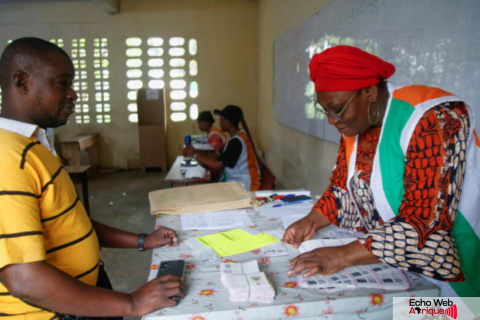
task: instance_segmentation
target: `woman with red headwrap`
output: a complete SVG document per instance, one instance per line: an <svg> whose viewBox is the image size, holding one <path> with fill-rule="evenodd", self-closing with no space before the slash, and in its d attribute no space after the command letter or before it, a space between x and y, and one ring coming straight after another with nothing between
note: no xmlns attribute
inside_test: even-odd
<svg viewBox="0 0 480 320"><path fill-rule="evenodd" d="M316 231L331 224L341 228L363 232L363 236L355 242L339 247L317 249L299 256L291 261L288 275L304 273L305 278L317 274L331 274L353 265L377 263L381 261L405 271L413 271L435 280L441 286L443 295L480 296L480 284L478 274L480 251L480 220L477 213L480 203L480 142L475 143L473 112L470 106L461 99L441 89L423 86L396 86L385 81L396 71L393 65L356 47L336 46L313 56L310 65L310 77L315 84L318 110L328 117L329 124L335 126L342 135L340 146L330 185L309 214L289 227L284 236L284 241L296 247L313 236Z"/></svg>

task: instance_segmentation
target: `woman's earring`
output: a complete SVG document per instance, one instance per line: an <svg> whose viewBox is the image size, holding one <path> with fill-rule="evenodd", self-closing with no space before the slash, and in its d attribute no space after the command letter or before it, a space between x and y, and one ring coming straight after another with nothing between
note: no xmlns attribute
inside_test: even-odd
<svg viewBox="0 0 480 320"><path fill-rule="evenodd" d="M372 121L370 118L370 108L371 102L369 105L367 109L367 114L368 120L371 125L375 125L378 122L380 113L380 109L379 105L377 101L373 102L377 104L377 108L375 121Z"/></svg>

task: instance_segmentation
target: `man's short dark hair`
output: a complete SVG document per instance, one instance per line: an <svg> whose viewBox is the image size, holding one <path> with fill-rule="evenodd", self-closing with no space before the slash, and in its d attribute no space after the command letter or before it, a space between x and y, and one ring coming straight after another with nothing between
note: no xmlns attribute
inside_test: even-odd
<svg viewBox="0 0 480 320"><path fill-rule="evenodd" d="M4 92L11 83L11 75L15 72L19 70L23 71L29 74L37 75L44 65L48 58L55 54L61 54L69 57L67 53L56 45L52 43L42 39L31 37L25 37L13 41L6 47L0 59L0 86Z"/></svg>

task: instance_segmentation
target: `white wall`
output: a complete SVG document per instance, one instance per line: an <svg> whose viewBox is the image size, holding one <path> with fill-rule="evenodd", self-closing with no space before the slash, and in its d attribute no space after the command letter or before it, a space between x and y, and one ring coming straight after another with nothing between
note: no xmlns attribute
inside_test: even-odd
<svg viewBox="0 0 480 320"><path fill-rule="evenodd" d="M138 126L128 122L125 56L125 39L134 36L145 38L153 36L159 36L165 39L174 36L197 39L199 51L196 57L199 67L199 73L195 80L199 83L199 95L196 101L200 110L221 108L228 104L237 104L243 108L248 122L254 131L256 126L257 92L257 43L258 5L256 1L238 0L164 0L160 1L140 0L121 0L121 14L111 15L102 10L97 4L89 2L76 2L60 3L54 2L7 4L0 4L0 51L4 48L7 40L27 36L34 36L46 39L59 38L69 41L73 38L85 38L89 41L96 37L105 37L109 38L110 66L110 88L112 112L112 123L80 125L72 122L56 130L57 134L64 138L80 132L101 132L100 154L102 166L120 168L139 168ZM171 162L179 153L178 146L186 133L199 133L195 121L188 120L181 123L168 122L169 157ZM90 102L90 109L94 110L94 103ZM93 111L90 119L94 119Z"/></svg>
<svg viewBox="0 0 480 320"><path fill-rule="evenodd" d="M285 32L299 24L320 10L333 0L260 0L259 4L258 47L259 83L258 92L259 102L257 132L257 138L259 145L265 152L267 164L276 176L282 186L289 188L305 188L311 190L317 194L321 194L329 184L329 180L338 149L338 144L331 143L300 132L280 124L273 120L274 112L273 95L274 97L273 43L276 38Z"/></svg>

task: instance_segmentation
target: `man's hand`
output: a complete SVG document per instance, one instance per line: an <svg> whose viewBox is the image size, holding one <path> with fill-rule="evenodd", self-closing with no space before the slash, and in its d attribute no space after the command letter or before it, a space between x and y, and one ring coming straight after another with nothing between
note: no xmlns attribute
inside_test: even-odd
<svg viewBox="0 0 480 320"><path fill-rule="evenodd" d="M146 249L154 249L163 246L168 247L177 243L177 236L174 230L162 226L147 236L145 238L145 245L144 245Z"/></svg>
<svg viewBox="0 0 480 320"><path fill-rule="evenodd" d="M196 151L194 147L190 145L190 146L185 147L182 151L183 156L186 157L191 158L195 155Z"/></svg>
<svg viewBox="0 0 480 320"><path fill-rule="evenodd" d="M290 261L288 266L293 268L286 273L290 276L299 274L305 270L309 270L302 275L305 278L312 276L318 273L324 275L329 275L337 272L347 267L345 253L345 246L340 246L336 247L329 247L319 248L300 255Z"/></svg>
<svg viewBox="0 0 480 320"><path fill-rule="evenodd" d="M180 282L182 279L178 276L170 275L166 275L159 278L153 279L133 293L132 293L134 308L134 312L138 317L166 307L174 307L178 302L169 298L173 296L178 296L181 298L185 298L185 287Z"/></svg>

